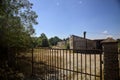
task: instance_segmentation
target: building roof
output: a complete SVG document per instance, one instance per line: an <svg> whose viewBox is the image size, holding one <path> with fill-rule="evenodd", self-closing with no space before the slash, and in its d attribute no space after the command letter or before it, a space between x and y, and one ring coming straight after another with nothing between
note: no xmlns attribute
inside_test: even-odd
<svg viewBox="0 0 120 80"><path fill-rule="evenodd" d="M78 36L74 35L71 35L71 36L83 39L85 38ZM88 39L86 38L84 39L90 40L92 39Z"/></svg>
<svg viewBox="0 0 120 80"><path fill-rule="evenodd" d="M70 36L77 37L83 39L85 38L79 36L73 35Z"/></svg>
<svg viewBox="0 0 120 80"><path fill-rule="evenodd" d="M94 41L102 41L106 39L104 39L94 39Z"/></svg>
<svg viewBox="0 0 120 80"><path fill-rule="evenodd" d="M111 39L110 37L102 41L102 43L109 43L118 42L112 38Z"/></svg>

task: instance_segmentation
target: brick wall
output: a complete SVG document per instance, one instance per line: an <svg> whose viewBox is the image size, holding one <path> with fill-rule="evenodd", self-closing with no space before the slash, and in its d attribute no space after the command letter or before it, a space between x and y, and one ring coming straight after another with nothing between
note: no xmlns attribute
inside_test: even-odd
<svg viewBox="0 0 120 80"><path fill-rule="evenodd" d="M104 80L119 80L119 70L118 55L118 45L116 41L111 38L109 38L104 41L102 41L103 48L104 54Z"/></svg>
<svg viewBox="0 0 120 80"><path fill-rule="evenodd" d="M96 42L92 40L81 38L83 37L80 37L72 35L71 37L70 35L69 41L70 45L70 49L86 49L86 45L87 46L87 49L95 49L96 47ZM88 44L86 44L86 43L87 43Z"/></svg>

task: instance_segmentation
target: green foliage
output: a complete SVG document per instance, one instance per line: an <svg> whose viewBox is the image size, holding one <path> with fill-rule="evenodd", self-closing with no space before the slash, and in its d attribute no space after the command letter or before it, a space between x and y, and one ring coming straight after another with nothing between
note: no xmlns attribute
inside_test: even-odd
<svg viewBox="0 0 120 80"><path fill-rule="evenodd" d="M38 37L32 37L32 40L33 44L32 44L34 48L37 47L38 43Z"/></svg>
<svg viewBox="0 0 120 80"><path fill-rule="evenodd" d="M27 48L31 46L31 42L32 42L30 35L32 35L34 32L34 30L32 26L33 24L37 24L36 20L37 16L35 12L31 10L32 6L32 2L31 4L28 0L1 0L0 5L0 34L1 32L0 36L1 40L0 38L0 47L11 47L20 48L24 47L22 48Z"/></svg>
<svg viewBox="0 0 120 80"><path fill-rule="evenodd" d="M58 42L62 40L56 36L51 38L48 40L47 36L43 33L38 37L32 37L33 46L36 47L49 47L50 45L53 46L57 45L57 41Z"/></svg>
<svg viewBox="0 0 120 80"><path fill-rule="evenodd" d="M65 45L65 49L70 49L70 47L69 43L66 43Z"/></svg>
<svg viewBox="0 0 120 80"><path fill-rule="evenodd" d="M41 47L49 47L49 43L48 39L44 33L42 33L38 39L37 42L38 45L36 46Z"/></svg>
<svg viewBox="0 0 120 80"><path fill-rule="evenodd" d="M3 76L2 80L17 80L19 79L15 79L15 64L16 50L18 50L20 51L24 49L26 50L31 47L32 47L32 40L31 36L34 32L33 26L31 25L36 24L37 24L36 20L37 16L35 12L31 10L32 6L32 3L29 2L29 0L0 0L0 56L1 54L0 59L0 68L7 71L3 72L4 74L5 72L5 75L1 73L0 72L0 76ZM9 75L12 74L8 69L9 69L9 68L13 70L13 78L11 79L9 79ZM4 65L8 65L7 67L3 67L1 66L6 66ZM7 73L8 71L8 75Z"/></svg>
<svg viewBox="0 0 120 80"><path fill-rule="evenodd" d="M62 40L58 37L56 36L49 39L49 41L50 45L53 46L57 45L57 41L58 42Z"/></svg>

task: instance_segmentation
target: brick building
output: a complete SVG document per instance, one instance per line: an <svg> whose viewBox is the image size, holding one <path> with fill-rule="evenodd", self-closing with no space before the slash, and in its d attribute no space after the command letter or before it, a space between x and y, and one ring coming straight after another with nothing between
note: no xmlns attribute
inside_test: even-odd
<svg viewBox="0 0 120 80"><path fill-rule="evenodd" d="M71 49L95 49L96 47L96 42L94 40L86 39L85 38L73 35L71 35L69 39L70 50Z"/></svg>
<svg viewBox="0 0 120 80"><path fill-rule="evenodd" d="M84 35L84 37L80 37L75 35L71 35L67 40L64 40L57 43L57 47L61 48L65 48L65 45L68 44L69 44L69 48L72 49L102 49L102 47L101 42L105 39L96 39L94 40L86 39Z"/></svg>

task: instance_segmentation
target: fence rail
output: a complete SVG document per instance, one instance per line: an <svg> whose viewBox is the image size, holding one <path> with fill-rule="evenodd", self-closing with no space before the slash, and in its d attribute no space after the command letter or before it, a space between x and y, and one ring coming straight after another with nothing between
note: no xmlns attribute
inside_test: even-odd
<svg viewBox="0 0 120 80"><path fill-rule="evenodd" d="M81 50L65 49L59 49L39 48L35 48L33 52L33 74L39 77L41 78L39 79L52 80L102 80L102 57L103 59L102 51L100 50Z"/></svg>

